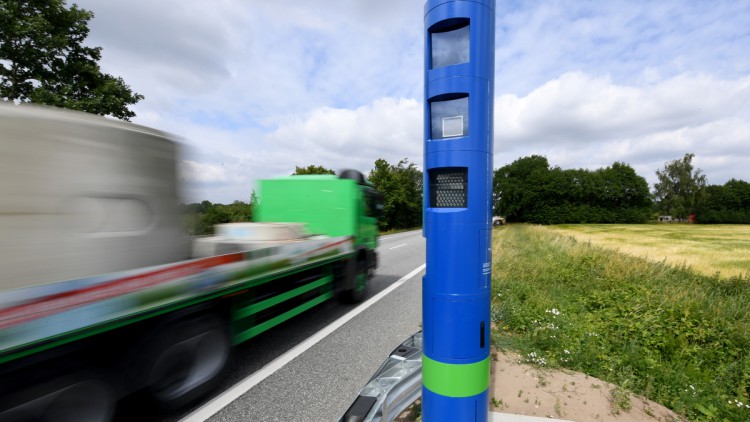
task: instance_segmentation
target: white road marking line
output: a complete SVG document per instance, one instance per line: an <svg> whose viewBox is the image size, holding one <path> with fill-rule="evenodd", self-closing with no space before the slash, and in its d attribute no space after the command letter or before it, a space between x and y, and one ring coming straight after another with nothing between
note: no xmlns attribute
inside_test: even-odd
<svg viewBox="0 0 750 422"><path fill-rule="evenodd" d="M182 422L203 422L237 399L252 388L282 368L287 364L348 322L420 272L425 268L427 264L422 264L400 279L368 300L335 321L285 353L264 367L249 376L179 421Z"/></svg>
<svg viewBox="0 0 750 422"><path fill-rule="evenodd" d="M417 229L419 230L415 230L407 232L381 236L381 240L385 241L386 240L393 240L398 239L402 237L407 237L414 236L418 233L416 232L421 232L421 229Z"/></svg>
<svg viewBox="0 0 750 422"><path fill-rule="evenodd" d="M402 244L389 248L389 250L391 250L404 246L408 245L406 244Z"/></svg>

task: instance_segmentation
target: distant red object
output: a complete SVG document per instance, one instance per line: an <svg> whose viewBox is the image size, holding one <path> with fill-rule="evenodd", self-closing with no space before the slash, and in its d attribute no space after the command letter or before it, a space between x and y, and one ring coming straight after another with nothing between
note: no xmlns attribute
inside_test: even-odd
<svg viewBox="0 0 750 422"><path fill-rule="evenodd" d="M691 223L696 223L696 217L694 213L690 213L689 215L688 222Z"/></svg>

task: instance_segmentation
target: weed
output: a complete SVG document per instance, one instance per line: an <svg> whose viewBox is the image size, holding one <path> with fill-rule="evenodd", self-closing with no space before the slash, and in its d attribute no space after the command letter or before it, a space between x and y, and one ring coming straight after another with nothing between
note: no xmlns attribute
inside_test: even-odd
<svg viewBox="0 0 750 422"><path fill-rule="evenodd" d="M537 387L545 387L549 385L549 383L545 377L541 374L537 376Z"/></svg>
<svg viewBox="0 0 750 422"><path fill-rule="evenodd" d="M629 412L632 408L632 404L630 394L627 390L619 386L614 388L610 391L612 402L613 410L615 414L619 415L621 410L627 412Z"/></svg>
<svg viewBox="0 0 750 422"><path fill-rule="evenodd" d="M510 406L505 403L504 403L502 399L497 399L497 398L493 396L491 399L491 402L494 407L497 408L509 407Z"/></svg>
<svg viewBox="0 0 750 422"><path fill-rule="evenodd" d="M421 421L421 399L419 399L407 408L408 413L404 416L400 418L394 419L397 421Z"/></svg>
<svg viewBox="0 0 750 422"><path fill-rule="evenodd" d="M520 388L518 392L518 397L520 398L522 396L523 392L522 388L521 390Z"/></svg>
<svg viewBox="0 0 750 422"><path fill-rule="evenodd" d="M563 417L564 415L562 410L562 406L559 397L556 397L556 401L555 404L554 409L557 415L558 416Z"/></svg>

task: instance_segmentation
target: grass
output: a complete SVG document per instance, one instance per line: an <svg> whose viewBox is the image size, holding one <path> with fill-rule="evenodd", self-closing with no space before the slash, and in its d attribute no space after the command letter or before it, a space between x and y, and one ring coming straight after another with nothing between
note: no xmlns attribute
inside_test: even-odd
<svg viewBox="0 0 750 422"><path fill-rule="evenodd" d="M663 261L675 265L684 265L705 275L714 276L717 272L723 277L750 275L750 225L707 225L685 224L649 224L645 225L561 225L549 227L559 233L572 236L577 239L632 255L647 258L654 261Z"/></svg>
<svg viewBox="0 0 750 422"><path fill-rule="evenodd" d="M655 261L601 247L556 233L561 229L522 225L509 225L493 230L493 298L492 302L493 342L499 347L517 350L531 363L580 371L621 386L613 396L621 410L626 410L630 391L661 403L692 420L750 421L750 276L721 277L704 275L682 264L675 266L663 260ZM722 236L715 236L713 242L722 243ZM603 231L614 231L610 225Z"/></svg>

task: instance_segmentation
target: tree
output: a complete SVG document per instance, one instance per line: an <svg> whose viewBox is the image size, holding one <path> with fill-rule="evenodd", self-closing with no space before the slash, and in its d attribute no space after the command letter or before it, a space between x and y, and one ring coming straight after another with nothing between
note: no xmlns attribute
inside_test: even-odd
<svg viewBox="0 0 750 422"><path fill-rule="evenodd" d="M519 158L513 162L494 171L493 184L493 206L495 214L504 216L509 221L525 221L525 216L535 204L539 186L537 182L546 177L549 170L549 164L546 157L535 155L527 157Z"/></svg>
<svg viewBox="0 0 750 422"><path fill-rule="evenodd" d="M142 95L132 92L122 79L102 72L97 62L101 59L101 47L84 47L83 42L89 34L88 23L93 16L92 12L78 8L75 4L67 9L65 0L40 0L34 1L0 0L0 95L5 101L38 103L77 110L128 120L136 115L127 107L143 99Z"/></svg>
<svg viewBox="0 0 750 422"><path fill-rule="evenodd" d="M229 205L219 204L214 204L209 201L205 200L200 203L194 203L183 205L183 212L185 216L185 232L189 235L204 235L213 234L214 230L214 225L219 224L239 222L248 222L252 220L254 191L249 204L243 201L235 201Z"/></svg>
<svg viewBox="0 0 750 422"><path fill-rule="evenodd" d="M700 169L694 169L692 162L695 154L687 153L682 159L678 159L665 163L664 169L656 171L658 181L654 186L654 196L658 210L663 213L681 219L687 219L690 213L694 212L704 198L706 183L706 177Z"/></svg>
<svg viewBox="0 0 750 422"><path fill-rule="evenodd" d="M750 183L741 180L731 179L723 185L710 185L706 187L705 197L701 204L697 207L696 213L696 219L698 223L717 224L750 224Z"/></svg>
<svg viewBox="0 0 750 422"><path fill-rule="evenodd" d="M422 223L422 208L423 174L415 165L404 158L396 165L392 165L382 158L375 161L375 167L370 171L368 179L383 195L383 215L380 220L380 228L384 230L419 227Z"/></svg>
<svg viewBox="0 0 750 422"><path fill-rule="evenodd" d="M301 167L295 166L295 172L291 175L311 175L328 174L335 175L335 172L333 170L317 165L309 165L306 167Z"/></svg>
<svg viewBox="0 0 750 422"><path fill-rule="evenodd" d="M493 184L493 203L495 213L506 217L507 221L529 222L543 224L578 223L636 223L646 221L651 211L651 203L648 185L645 179L637 174L628 164L615 162L612 166L595 170L551 168L545 157L536 155L521 158L508 165L495 170Z"/></svg>

